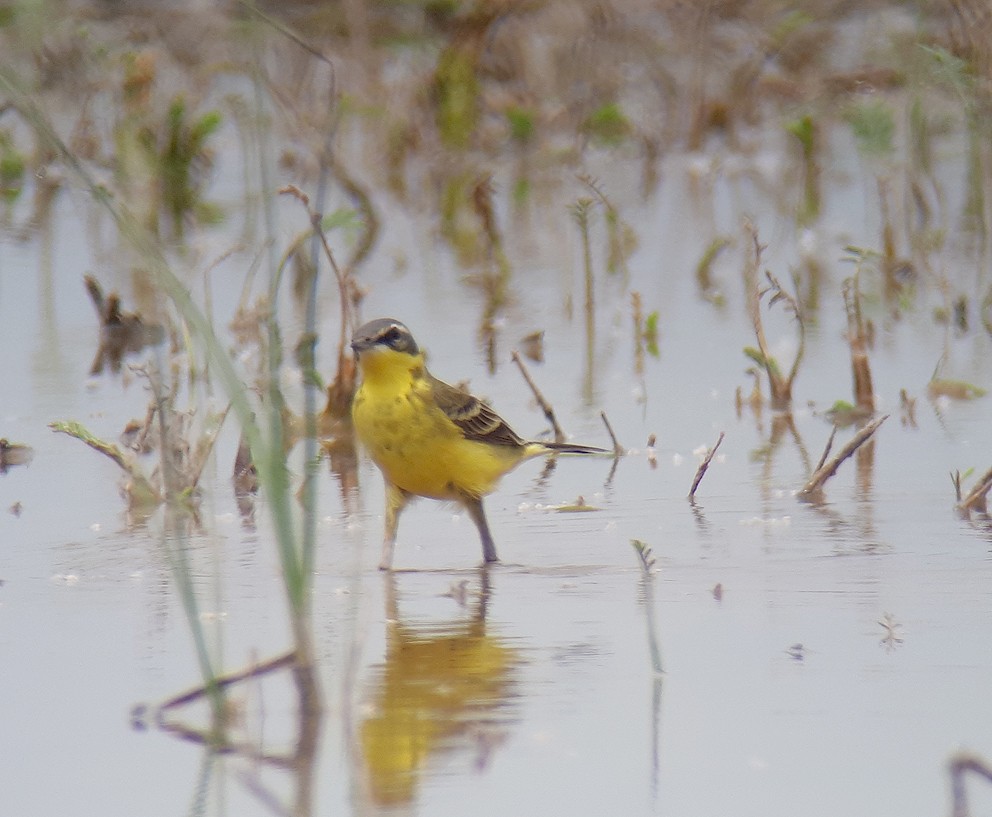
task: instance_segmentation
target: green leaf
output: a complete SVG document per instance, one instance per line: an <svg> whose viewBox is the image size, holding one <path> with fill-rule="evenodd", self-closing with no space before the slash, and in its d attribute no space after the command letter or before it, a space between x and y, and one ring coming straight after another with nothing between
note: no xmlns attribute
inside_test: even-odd
<svg viewBox="0 0 992 817"><path fill-rule="evenodd" d="M535 129L534 118L532 112L526 109L518 107L511 107L506 113L507 121L510 127L511 138L519 142L526 142L530 141L534 134Z"/></svg>
<svg viewBox="0 0 992 817"><path fill-rule="evenodd" d="M745 347L743 351L746 356L763 368L771 372L776 376L780 376L780 370L776 361L772 358L766 358L759 349L752 347Z"/></svg>
<svg viewBox="0 0 992 817"><path fill-rule="evenodd" d="M594 141L607 146L614 146L622 142L630 133L632 129L631 124L618 103L608 103L595 110L588 116L583 124L583 129Z"/></svg>
<svg viewBox="0 0 992 817"><path fill-rule="evenodd" d="M894 147L895 122L891 109L883 102L876 100L851 107L845 116L851 127L860 151L869 157L882 158L892 154Z"/></svg>
<svg viewBox="0 0 992 817"><path fill-rule="evenodd" d="M644 335L647 350L649 354L656 358L659 357L659 339L658 335L659 313L656 309L646 317Z"/></svg>

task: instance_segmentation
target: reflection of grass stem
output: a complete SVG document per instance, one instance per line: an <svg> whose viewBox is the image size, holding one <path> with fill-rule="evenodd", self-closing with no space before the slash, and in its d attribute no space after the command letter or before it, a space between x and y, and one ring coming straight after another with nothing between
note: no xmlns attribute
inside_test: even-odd
<svg viewBox="0 0 992 817"><path fill-rule="evenodd" d="M848 329L847 338L850 350L855 402L858 409L869 417L874 412L875 404L873 385L868 355L868 333L862 311L858 271L853 277L845 280L843 286L843 293L847 317Z"/></svg>
<svg viewBox="0 0 992 817"><path fill-rule="evenodd" d="M641 294L637 291L631 292L632 314L635 344L634 347L634 370L637 375L643 375L644 369L644 345L643 310Z"/></svg>
<svg viewBox="0 0 992 817"><path fill-rule="evenodd" d="M170 503L166 508L166 522L161 535L161 544L187 620L201 674L204 679L204 690L211 707L212 716L208 744L220 746L225 742L225 701L222 688L218 686L216 673L207 643L193 581L193 570L188 560L189 542L188 530L189 518L185 517Z"/></svg>
<svg viewBox="0 0 992 817"><path fill-rule="evenodd" d="M589 233L591 208L594 202L587 198L580 198L571 208L572 214L579 228L582 242L585 297L584 305L586 337L586 368L583 391L587 400L592 400L594 379L593 370L594 330L595 323L594 282L590 237Z"/></svg>
<svg viewBox="0 0 992 817"><path fill-rule="evenodd" d="M590 216L592 200L588 199L581 199L573 206L573 215L579 227L582 241L584 281L585 300L584 305L587 320L587 324L591 323L594 317L594 283L590 236Z"/></svg>
<svg viewBox="0 0 992 817"><path fill-rule="evenodd" d="M653 577L653 568L655 561L648 546L642 541L634 539L631 543L638 557L641 569L641 600L645 615L649 651L653 673L651 703L652 751L652 790L656 789L660 760L660 720L663 667L655 617L655 609Z"/></svg>
<svg viewBox="0 0 992 817"><path fill-rule="evenodd" d="M176 419L172 403L172 394L165 392L159 373L162 369L161 353L159 349L155 367L146 371L153 397L158 423L160 464L163 496L165 501L165 522L161 534L161 545L169 566L189 628L212 714L209 742L211 746L224 743L224 718L225 704L223 692L216 684L216 673L207 643L193 581L194 574L189 562L189 516L183 513L182 498L187 488L180 475L176 452L181 441L171 439L176 425Z"/></svg>
<svg viewBox="0 0 992 817"><path fill-rule="evenodd" d="M641 569L641 586L643 602L646 617L647 631L652 668L657 675L664 673L654 613L653 578L655 561L650 547L640 540L634 539L631 543L638 557Z"/></svg>
<svg viewBox="0 0 992 817"><path fill-rule="evenodd" d="M627 264L628 249L634 240L631 228L624 222L612 200L605 194L599 184L591 177L587 175L580 175L579 180L590 189L603 208L604 212L607 237L608 251L606 265L607 272L613 274L622 273L625 281L629 275Z"/></svg>
<svg viewBox="0 0 992 817"><path fill-rule="evenodd" d="M496 319L505 306L510 296L511 268L503 246L502 236L497 221L493 202L494 188L491 177L487 176L476 181L472 187L471 196L472 207L481 225L485 251L485 268L480 280L486 298L480 328L480 336L485 344L489 371L495 373L497 356L496 347Z"/></svg>

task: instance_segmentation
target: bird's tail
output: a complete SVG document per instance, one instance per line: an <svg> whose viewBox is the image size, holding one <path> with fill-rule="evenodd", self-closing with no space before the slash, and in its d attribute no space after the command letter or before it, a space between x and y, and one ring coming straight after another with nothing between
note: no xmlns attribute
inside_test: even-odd
<svg viewBox="0 0 992 817"><path fill-rule="evenodd" d="M547 450L558 453L587 454L598 454L609 453L608 449L578 444L568 443L542 442L541 445Z"/></svg>

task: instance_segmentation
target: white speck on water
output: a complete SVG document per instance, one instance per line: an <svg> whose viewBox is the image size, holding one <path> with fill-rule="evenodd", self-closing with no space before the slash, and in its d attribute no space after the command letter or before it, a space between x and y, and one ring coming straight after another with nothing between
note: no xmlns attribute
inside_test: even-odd
<svg viewBox="0 0 992 817"><path fill-rule="evenodd" d="M73 586L79 583L79 577L74 574L56 574L51 577L51 581L68 586Z"/></svg>
<svg viewBox="0 0 992 817"><path fill-rule="evenodd" d="M750 526L772 528L790 527L791 523L791 516L786 515L778 518L768 518L754 517L739 520L739 525L744 526Z"/></svg>
<svg viewBox="0 0 992 817"><path fill-rule="evenodd" d="M762 758L752 756L747 760L748 767L755 771L766 771L768 768L768 762Z"/></svg>

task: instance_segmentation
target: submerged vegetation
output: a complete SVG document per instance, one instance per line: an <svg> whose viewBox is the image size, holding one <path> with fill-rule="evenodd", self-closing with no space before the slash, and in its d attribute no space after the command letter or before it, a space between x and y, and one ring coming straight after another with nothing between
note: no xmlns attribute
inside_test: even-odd
<svg viewBox="0 0 992 817"><path fill-rule="evenodd" d="M755 474L764 501L772 492L774 454L791 438L807 481L793 495L825 511L824 483L854 456L859 490L870 494L880 411L899 402L905 429L916 429L915 395L924 392L938 414L947 401L981 399L987 392L952 341L992 335L992 15L972 4L870 4L860 11L827 0L802 13L771 3L484 2L238 4L232 11L89 6L51 20L51 2L0 4L0 230L20 240L51 230L59 197L75 196L106 266L84 280L100 325L90 377L138 377L150 395L145 419L120 418L122 444L102 439L76 418L46 417L53 430L81 441L120 466L129 523L138 526L160 514L161 547L192 632L203 684L156 707L154 722L187 740L300 773L292 814L313 813L313 763L324 713L312 614L317 554L317 485L325 459L348 515L357 503L358 461L348 415L357 375L348 343L370 291L391 289L399 309L414 290L409 237L395 238L398 222L462 272L456 283L423 277L433 298L452 288L474 303L477 342L490 374L514 361L559 443L567 436L509 338L520 322L574 321L583 346L572 358L583 409L594 417L616 383L602 360L616 333L643 412L678 346L666 320L666 301L684 277L705 311L743 316L754 336L733 339L751 393L737 389L736 414L753 418L762 438ZM368 717L349 736L365 762L365 793L375 805L391 807L416 800L418 774L429 758L474 739L483 767L506 724L521 656L487 629L488 577L481 572L479 592L460 620L446 635L401 622L394 578L386 581L386 656ZM232 671L207 642L188 544L198 524L203 473L225 421L240 440L235 460L226 464L247 526L261 491L278 558L292 642L287 652ZM234 735L233 690L284 670L293 673L299 714L290 749L280 753ZM893 384L871 366L877 338L902 323L935 330L931 381ZM632 214L639 204L664 198L672 169L686 174L688 194L666 213L704 212L713 229L642 262L654 225ZM656 555L635 538L658 717L662 665L655 611ZM851 378L851 392L820 406L809 360L813 344ZM966 491L954 472L956 508L968 523L988 531L989 472ZM861 186L866 233L850 238L834 229L837 189ZM807 408L832 421L830 440L818 464L811 461L795 418ZM706 450L689 493L692 513L705 519L695 496L703 477L736 442L731 429ZM184 706L207 699L210 724L192 727L180 719ZM543 326L522 341L528 359L544 361ZM0 439L0 474L29 456ZM837 427L856 425L841 452L828 459ZM625 451L603 413L615 455L606 490ZM723 200L733 200L733 225L716 216ZM858 51L856 67L838 61L842 50ZM558 510L595 510L583 498ZM658 466L652 433L646 459Z"/></svg>

